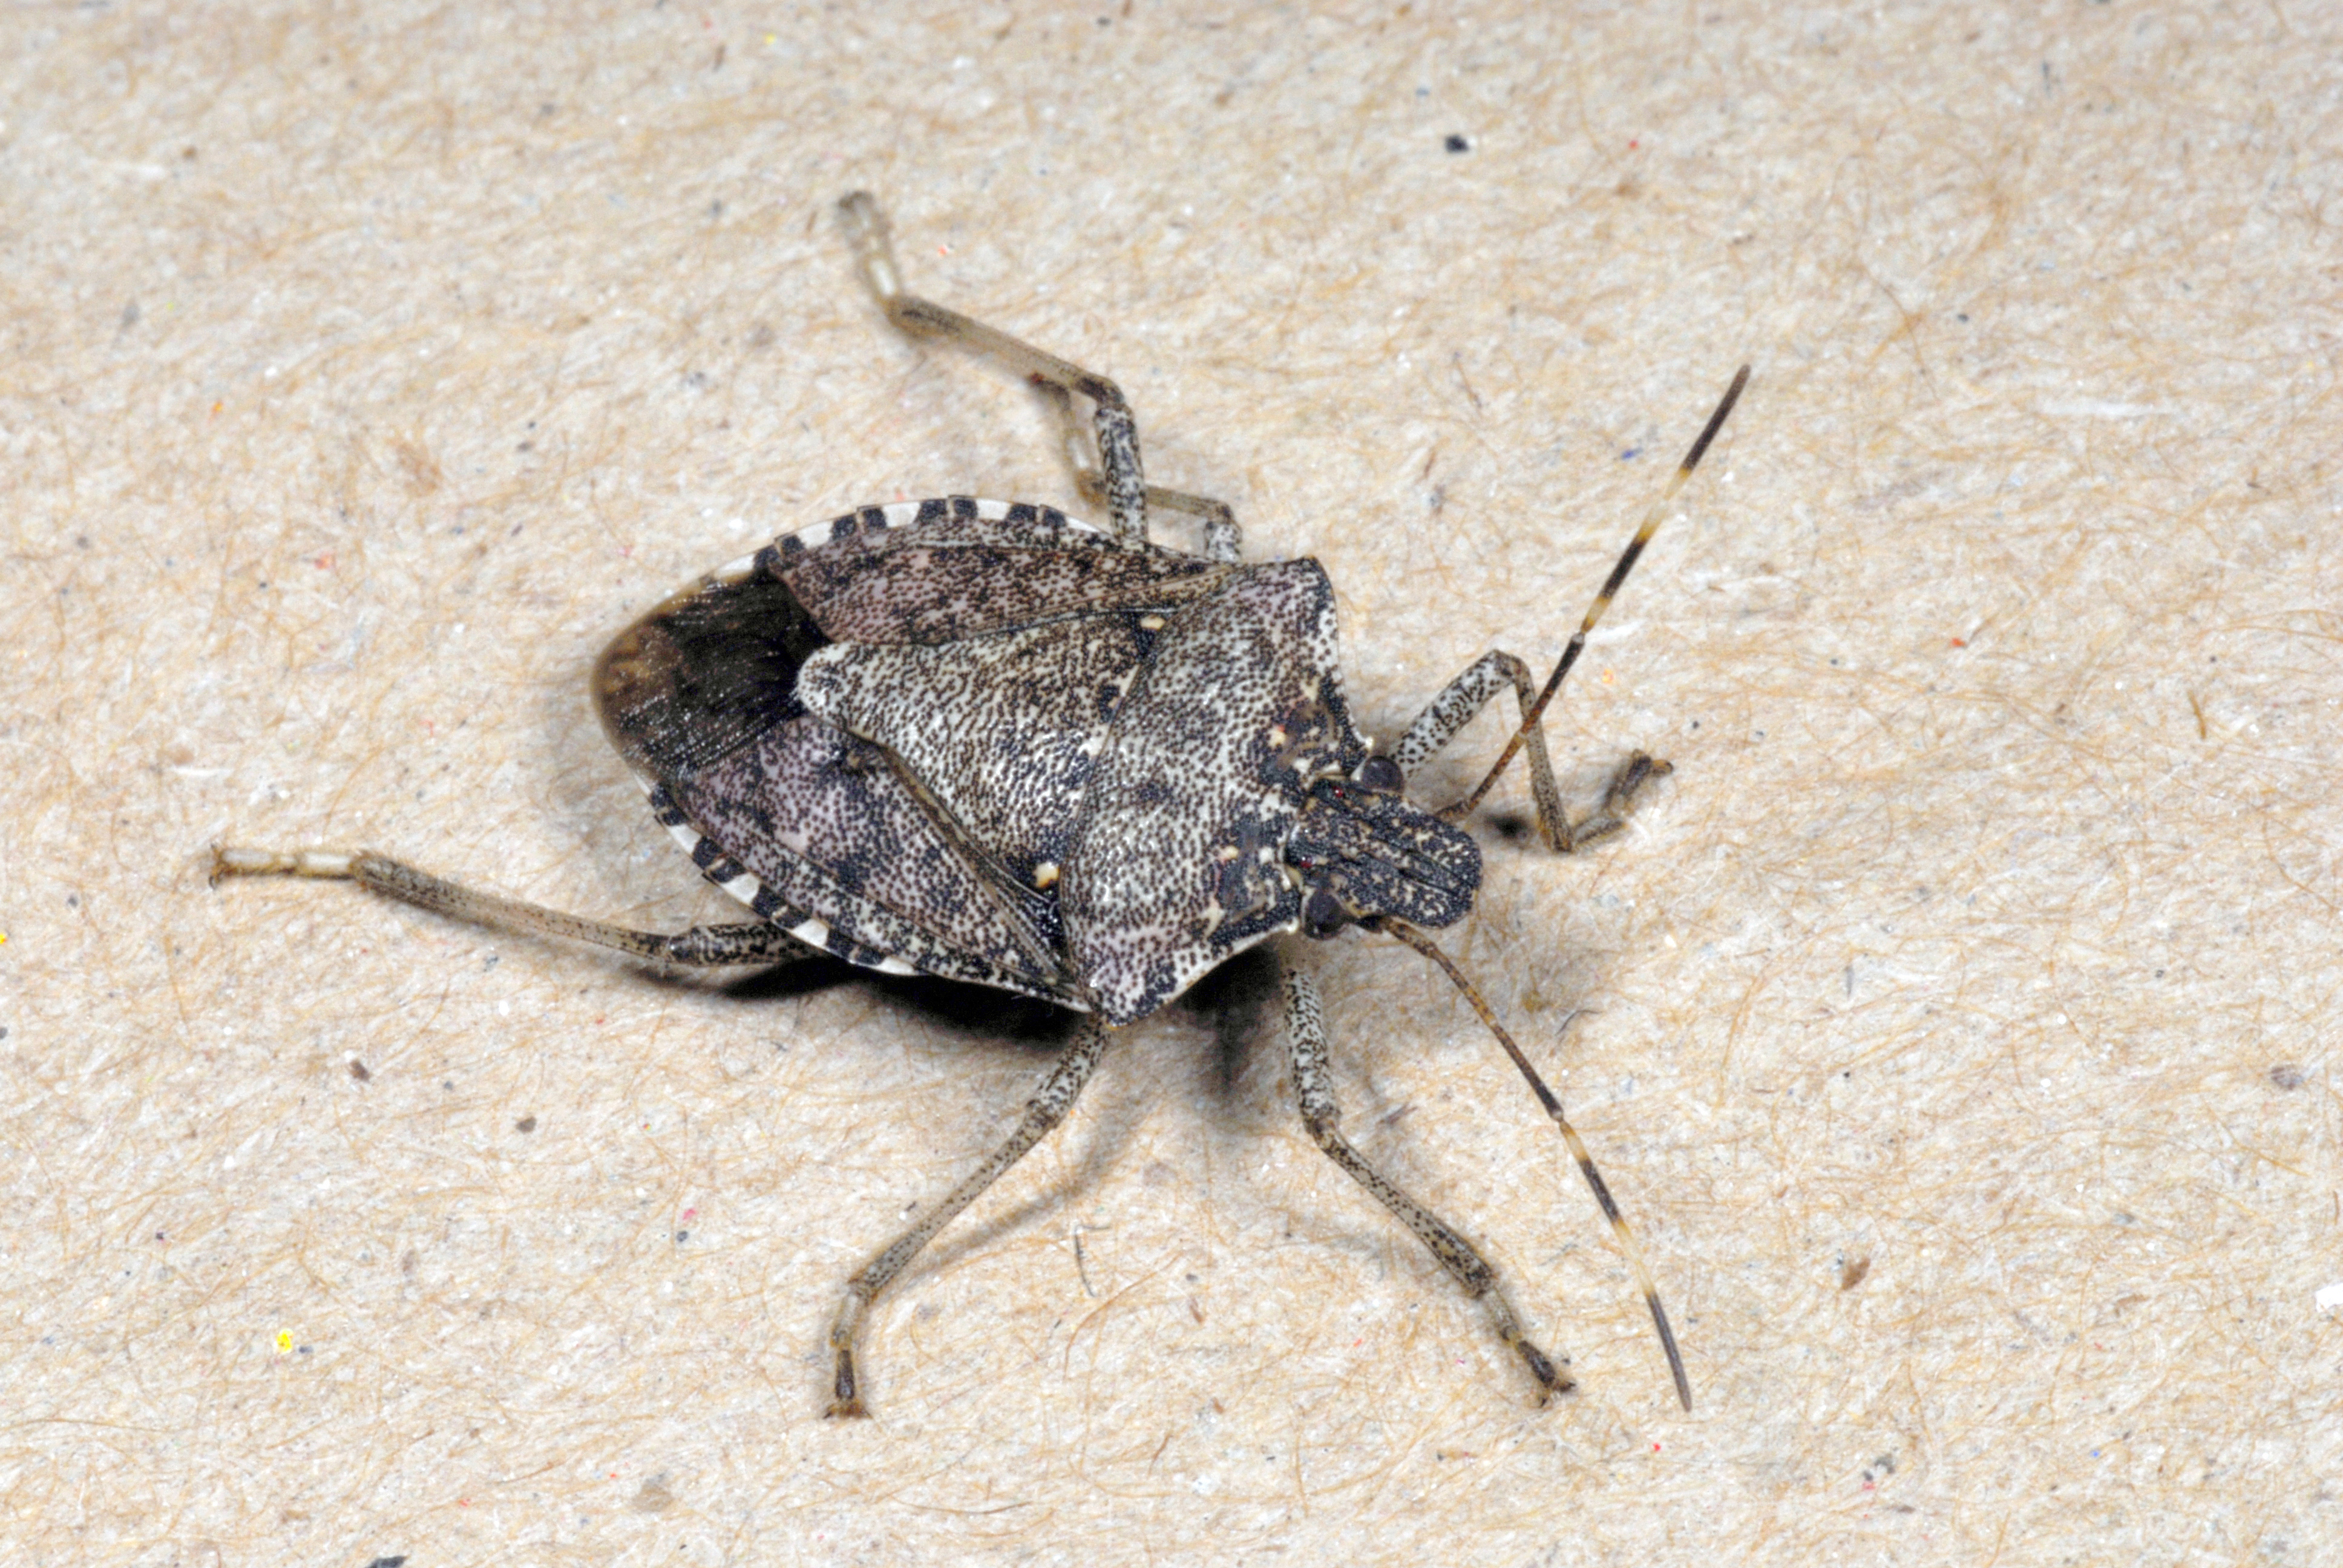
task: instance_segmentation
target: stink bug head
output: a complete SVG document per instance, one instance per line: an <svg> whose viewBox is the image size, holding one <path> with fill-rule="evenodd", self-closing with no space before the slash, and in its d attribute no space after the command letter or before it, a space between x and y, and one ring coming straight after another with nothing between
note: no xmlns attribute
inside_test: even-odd
<svg viewBox="0 0 2343 1568"><path fill-rule="evenodd" d="M1470 911L1480 884L1482 863L1478 847L1465 831L1409 804L1396 788L1381 787L1397 779L1397 768L1386 758L1375 758L1352 780L1326 779L1314 785L1286 845L1286 860L1302 878L1304 896L1300 929L1310 938L1329 938L1350 923L1389 916L1418 927L1438 929L1452 925Z"/></svg>

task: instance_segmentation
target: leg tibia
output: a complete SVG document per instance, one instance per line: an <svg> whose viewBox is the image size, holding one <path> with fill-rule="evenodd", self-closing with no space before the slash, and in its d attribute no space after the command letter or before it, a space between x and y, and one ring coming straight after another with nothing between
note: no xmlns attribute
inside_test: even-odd
<svg viewBox="0 0 2343 1568"><path fill-rule="evenodd" d="M1312 982L1296 968L1285 969L1288 1037L1298 1105L1307 1131L1322 1150L1407 1227L1471 1296L1483 1302L1501 1341L1519 1355L1541 1387L1541 1400L1571 1388L1574 1382L1525 1334L1498 1284L1494 1271L1453 1229L1371 1167L1338 1131L1340 1111L1332 1094L1321 1010Z"/></svg>
<svg viewBox="0 0 2343 1568"><path fill-rule="evenodd" d="M1513 688L1526 723L1538 694L1526 666L1515 657L1498 649L1483 657L1434 697L1403 734L1391 754L1406 777L1448 744L1508 683ZM1623 829L1635 795L1645 782L1672 771L1669 763L1637 751L1615 775L1599 808L1575 826L1568 819L1554 777L1541 724L1530 723L1522 733L1521 748L1528 754L1532 791L1541 838L1556 852L1569 853ZM1481 791L1443 809L1440 815L1453 820L1467 813L1487 788L1485 779Z"/></svg>
<svg viewBox="0 0 2343 1568"><path fill-rule="evenodd" d="M624 952L661 967L717 967L787 962L822 955L774 925L760 921L697 927L675 935L639 931L466 888L397 860L365 850L350 852L312 849L284 852L216 846L211 881L230 876L285 876L352 881L370 890L451 918L497 930L581 941Z"/></svg>
<svg viewBox="0 0 2343 1568"><path fill-rule="evenodd" d="M1406 776L1443 748L1508 684L1514 689L1521 710L1526 718L1538 694L1528 668L1516 656L1494 649L1479 659L1433 698L1403 736L1392 755ZM1529 729L1525 743L1529 758L1532 792L1542 838L1551 849L1564 852L1570 848L1569 825L1555 785L1542 726Z"/></svg>
<svg viewBox="0 0 2343 1568"><path fill-rule="evenodd" d="M907 332L951 339L1041 385L1080 393L1094 404L1094 433L1113 531L1117 537L1134 543L1146 541L1146 492L1136 426L1123 393L1111 380L950 308L905 292L892 250L890 225L872 196L858 190L840 203L865 280L895 325Z"/></svg>
<svg viewBox="0 0 2343 1568"><path fill-rule="evenodd" d="M863 1312L934 1236L1063 1121L1095 1068L1108 1040L1105 1025L1091 1018L1029 1101L1018 1128L981 1165L915 1224L886 1246L848 1282L848 1294L827 1340L835 1358L832 1401L825 1414L834 1417L867 1416L855 1361L855 1342Z"/></svg>

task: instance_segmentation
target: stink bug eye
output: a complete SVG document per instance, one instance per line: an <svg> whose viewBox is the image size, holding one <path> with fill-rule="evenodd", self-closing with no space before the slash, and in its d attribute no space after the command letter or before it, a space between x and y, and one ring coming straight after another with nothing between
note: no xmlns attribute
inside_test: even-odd
<svg viewBox="0 0 2343 1568"><path fill-rule="evenodd" d="M669 935L644 932L476 891L368 851L215 849L214 874L345 879L462 920L607 946L659 968L825 961L980 984L1041 999L1088 1016L1005 1143L852 1276L830 1332L832 1416L866 1413L856 1346L865 1312L928 1241L1065 1118L1117 1030L1151 1015L1225 960L1275 938L1330 939L1353 924L1412 946L1445 972L1523 1074L1564 1137L1635 1271L1685 1408L1691 1389L1642 1251L1559 1102L1473 984L1426 935L1468 915L1481 884L1481 851L1460 824L1523 751L1543 838L1565 852L1617 831L1640 789L1668 765L1638 753L1620 769L1599 808L1574 823L1556 791L1540 721L1587 639L1746 384L1745 367L1658 502L1651 508L1542 688L1511 653L1491 651L1433 699L1388 754L1373 753L1346 705L1331 583L1315 560L1242 564L1234 514L1221 501L1146 484L1133 414L1114 382L902 289L884 216L860 192L840 204L863 278L894 326L990 357L1032 382L1057 413L1081 494L1106 511L1102 528L1044 506L956 497L866 507L780 537L666 600L613 640L594 671L593 699L609 738L692 862L754 918ZM1369 1166L1340 1132L1321 1007L1305 967L1285 963L1286 1028L1298 1108L1312 1141L1389 1209L1474 1299L1546 1396L1573 1384L1528 1338L1488 1265L1459 1233ZM1434 813L1407 799L1407 779L1509 685L1522 714L1499 759L1470 795ZM1152 542L1151 516L1193 518L1200 552Z"/></svg>
<svg viewBox="0 0 2343 1568"><path fill-rule="evenodd" d="M1329 888L1319 886L1310 896L1305 903L1301 928L1303 934L1313 939L1329 938L1353 921L1355 916Z"/></svg>

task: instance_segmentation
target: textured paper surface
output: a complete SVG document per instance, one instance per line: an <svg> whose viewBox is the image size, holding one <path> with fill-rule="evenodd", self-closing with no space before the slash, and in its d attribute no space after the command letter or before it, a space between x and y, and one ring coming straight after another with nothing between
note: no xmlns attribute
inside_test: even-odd
<svg viewBox="0 0 2343 1568"><path fill-rule="evenodd" d="M0 1560L34 1563L2314 1563L2338 1552L2338 486L2336 25L2321 7L1264 8L1116 4L1086 9L324 8L15 7L0 25L0 439L6 473L0 945ZM665 930L729 914L661 833L588 715L586 675L609 635L692 575L848 505L959 491L1072 505L1042 407L1009 378L892 336L855 280L832 204L862 185L890 206L910 286L1121 379L1156 480L1231 500L1259 558L1317 557L1338 586L1353 700L1380 734L1490 646L1548 661L1738 361L1756 367L1741 410L1628 587L1551 726L1574 801L1637 745L1677 764L1618 841L1556 861L1483 819L1484 900L1449 940L1561 1090L1653 1255L1700 1402L1682 1414L1621 1261L1549 1126L1468 1012L1413 954L1355 936L1316 949L1350 1131L1366 1154L1482 1241L1581 1392L1544 1412L1473 1304L1300 1131L1272 1009L1238 975L1128 1032L1069 1125L938 1243L870 1324L870 1423L823 1423L823 1334L845 1274L1001 1137L1058 1038L1033 1009L858 980L664 983L607 958L468 930L329 885L203 883L208 843L370 845L503 892ZM1424 792L1460 789L1503 732L1486 717Z"/></svg>

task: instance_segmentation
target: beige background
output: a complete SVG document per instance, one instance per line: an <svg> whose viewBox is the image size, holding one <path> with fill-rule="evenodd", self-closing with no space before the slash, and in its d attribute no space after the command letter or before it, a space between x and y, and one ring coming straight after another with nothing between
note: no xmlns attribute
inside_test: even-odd
<svg viewBox="0 0 2343 1568"><path fill-rule="evenodd" d="M2338 1322L2313 1293L2343 1277L2335 1077L2343 557L2336 477L2341 36L2319 5L1562 9L1116 5L1075 8L662 8L14 6L0 24L0 437L6 457L0 1039L0 1561L35 1563L2314 1563L2343 1560ZM705 568L850 504L952 491L1070 502L1040 407L1001 376L893 337L856 286L831 204L857 185L889 203L913 285L1121 378L1159 480L1230 498L1262 557L1317 556L1340 587L1353 694L1381 733L1487 646L1548 659L1737 361L1755 364L1750 396L1616 609L1552 728L1576 799L1636 744L1679 765L1621 841L1557 862L1483 824L1484 902L1448 940L1551 1070L1653 1252L1701 1402L1684 1417L1589 1197L1504 1060L1414 956L1355 936L1319 949L1351 1128L1368 1153L1486 1242L1542 1340L1574 1357L1583 1391L1543 1412L1472 1305L1299 1131L1273 1025L1238 977L1129 1032L1076 1116L884 1302L868 1348L876 1421L823 1423L820 1336L845 1273L1001 1133L1048 1051L1029 1010L862 980L664 984L608 959L461 928L330 886L203 884L209 842L371 844L510 893L665 928L726 914L652 820L585 707L591 659L631 615Z"/></svg>

